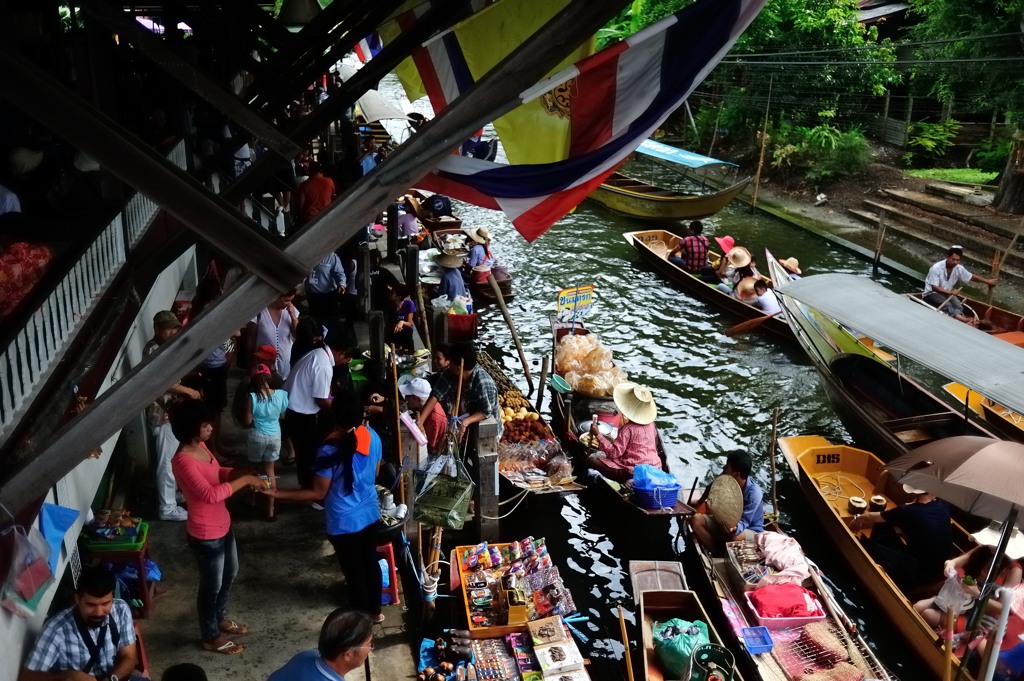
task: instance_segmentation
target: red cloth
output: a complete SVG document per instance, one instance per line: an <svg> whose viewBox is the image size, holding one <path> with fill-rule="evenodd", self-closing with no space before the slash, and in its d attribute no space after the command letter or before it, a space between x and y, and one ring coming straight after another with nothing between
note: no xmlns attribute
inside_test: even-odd
<svg viewBox="0 0 1024 681"><path fill-rule="evenodd" d="M172 470L176 481L188 504L188 517L186 523L186 531L191 537L201 540L219 539L227 534L230 528L231 520L225 501L232 493L232 486L228 481L232 472L231 468L222 467L209 451L204 442L199 444L210 457L210 461L203 461L179 450L172 459Z"/></svg>
<svg viewBox="0 0 1024 681"><path fill-rule="evenodd" d="M15 241L0 256L0 319L4 319L12 313L42 277L48 268L54 257L53 249L48 246Z"/></svg>
<svg viewBox="0 0 1024 681"><path fill-rule="evenodd" d="M661 470L662 464L657 452L657 432L655 424L639 425L631 422L620 428L615 441L610 441L602 435L598 434L599 444L599 449L606 454L605 463L612 468L632 470L635 466L642 464L649 464Z"/></svg>
<svg viewBox="0 0 1024 681"><path fill-rule="evenodd" d="M332 202L335 192L335 185L330 178L321 175L310 177L298 187L296 199L302 218L307 221L319 214Z"/></svg>
<svg viewBox="0 0 1024 681"><path fill-rule="evenodd" d="M447 419L444 410L438 402L436 402L433 409L424 422L424 430L427 441L428 453L435 454L439 452L445 440L447 429Z"/></svg>
<svg viewBox="0 0 1024 681"><path fill-rule="evenodd" d="M820 616L822 612L813 593L796 584L774 584L759 589L749 594L750 601L755 607L759 615L764 618L772 618L783 617L790 618ZM813 609L807 604L813 602Z"/></svg>

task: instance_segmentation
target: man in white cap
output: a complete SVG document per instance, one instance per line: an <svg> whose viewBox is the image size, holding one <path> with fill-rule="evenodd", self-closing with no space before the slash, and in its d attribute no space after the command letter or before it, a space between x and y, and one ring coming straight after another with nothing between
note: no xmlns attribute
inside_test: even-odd
<svg viewBox="0 0 1024 681"><path fill-rule="evenodd" d="M950 556L953 548L950 509L947 503L922 489L903 484L904 491L914 497L914 501L880 512L869 512L854 519L849 527L853 531L871 528L870 540L867 544L868 551L885 569L888 575L904 589L927 585L942 578L946 559Z"/></svg>
<svg viewBox="0 0 1024 681"><path fill-rule="evenodd" d="M427 440L428 453L432 455L442 452L447 430L447 420L444 410L439 402L435 401L432 409L421 422L420 426ZM430 396L432 388L429 382L422 378L416 378L400 386L399 391L406 400L408 407L413 413L414 418L417 418Z"/></svg>

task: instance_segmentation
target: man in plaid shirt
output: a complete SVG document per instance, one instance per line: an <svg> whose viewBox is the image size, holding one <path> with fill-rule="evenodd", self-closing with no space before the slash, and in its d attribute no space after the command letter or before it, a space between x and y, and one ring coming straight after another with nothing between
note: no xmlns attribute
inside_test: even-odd
<svg viewBox="0 0 1024 681"><path fill-rule="evenodd" d="M469 415L458 422L459 438L463 437L468 426L490 417L494 418L498 426L498 438L502 432L501 409L499 404L497 388L493 380L482 367L477 364L477 356L475 346L470 342L454 344L451 348L451 363L445 372L435 382L430 396L420 413L418 420L422 429L425 420L431 413L436 403L440 403L449 416ZM460 364L463 368L460 414L454 414L459 382Z"/></svg>
<svg viewBox="0 0 1024 681"><path fill-rule="evenodd" d="M75 605L57 614L45 623L33 650L22 671L18 681L127 681L132 675L137 662L136 638L131 612L127 603L113 597L115 583L113 575L101 567L84 568L79 578L75 598Z"/></svg>
<svg viewBox="0 0 1024 681"><path fill-rule="evenodd" d="M690 234L683 238L678 239L674 248L668 255L668 260L689 273L699 276L708 274L710 270L708 259L709 243L707 238L703 234L703 224L699 221L692 221L689 226Z"/></svg>

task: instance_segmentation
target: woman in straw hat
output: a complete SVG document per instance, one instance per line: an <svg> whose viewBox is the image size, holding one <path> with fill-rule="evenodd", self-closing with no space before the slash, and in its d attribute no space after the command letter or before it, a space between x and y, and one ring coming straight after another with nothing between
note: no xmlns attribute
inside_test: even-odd
<svg viewBox="0 0 1024 681"><path fill-rule="evenodd" d="M717 273L722 279L722 283L717 286L723 293L734 294L734 290L737 284L746 277L753 277L757 278L760 276L753 264L753 260L749 251L745 247L736 246L723 256L720 261Z"/></svg>
<svg viewBox="0 0 1024 681"><path fill-rule="evenodd" d="M791 280L798 280L801 278L802 272L799 266L799 261L794 257L790 257L785 259L779 259L779 262L787 272Z"/></svg>
<svg viewBox="0 0 1024 681"><path fill-rule="evenodd" d="M654 422L657 415L657 406L650 391L646 387L625 381L614 388L613 399L622 420L616 439L612 442L600 434L596 420L591 426L590 433L592 441L596 443L599 451L590 457L589 466L609 478L620 481L631 479L634 466L646 463L662 470L662 465L657 449L657 430Z"/></svg>
<svg viewBox="0 0 1024 681"><path fill-rule="evenodd" d="M739 300L752 305L756 305L758 297L755 291L756 282L761 281L754 277L745 277L739 281L733 291L732 295Z"/></svg>
<svg viewBox="0 0 1024 681"><path fill-rule="evenodd" d="M458 297L468 297L466 285L460 270L463 261L460 256L449 253L443 253L435 257L434 262L444 270L437 291L437 296L446 295L449 301L453 301Z"/></svg>
<svg viewBox="0 0 1024 681"><path fill-rule="evenodd" d="M469 253L469 259L467 264L469 268L481 266L489 268L493 266L495 259L490 248L491 238L489 232L486 227L477 227L467 231L468 237L474 242Z"/></svg>
<svg viewBox="0 0 1024 681"><path fill-rule="evenodd" d="M751 476L752 460L747 451L735 450L727 454L726 463L720 477L732 478L724 481L717 479L695 504L691 501L691 505L698 507L706 503L707 514L698 513L691 520L694 538L716 555L723 555L726 541L753 540L756 534L764 532L763 490Z"/></svg>

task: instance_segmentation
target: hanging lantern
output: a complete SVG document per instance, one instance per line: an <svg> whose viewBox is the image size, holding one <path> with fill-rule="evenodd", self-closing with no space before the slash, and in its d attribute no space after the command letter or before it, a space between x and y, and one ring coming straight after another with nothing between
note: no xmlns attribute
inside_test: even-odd
<svg viewBox="0 0 1024 681"><path fill-rule="evenodd" d="M297 32L307 25L321 13L321 6L317 0L284 0L277 19L291 31Z"/></svg>

